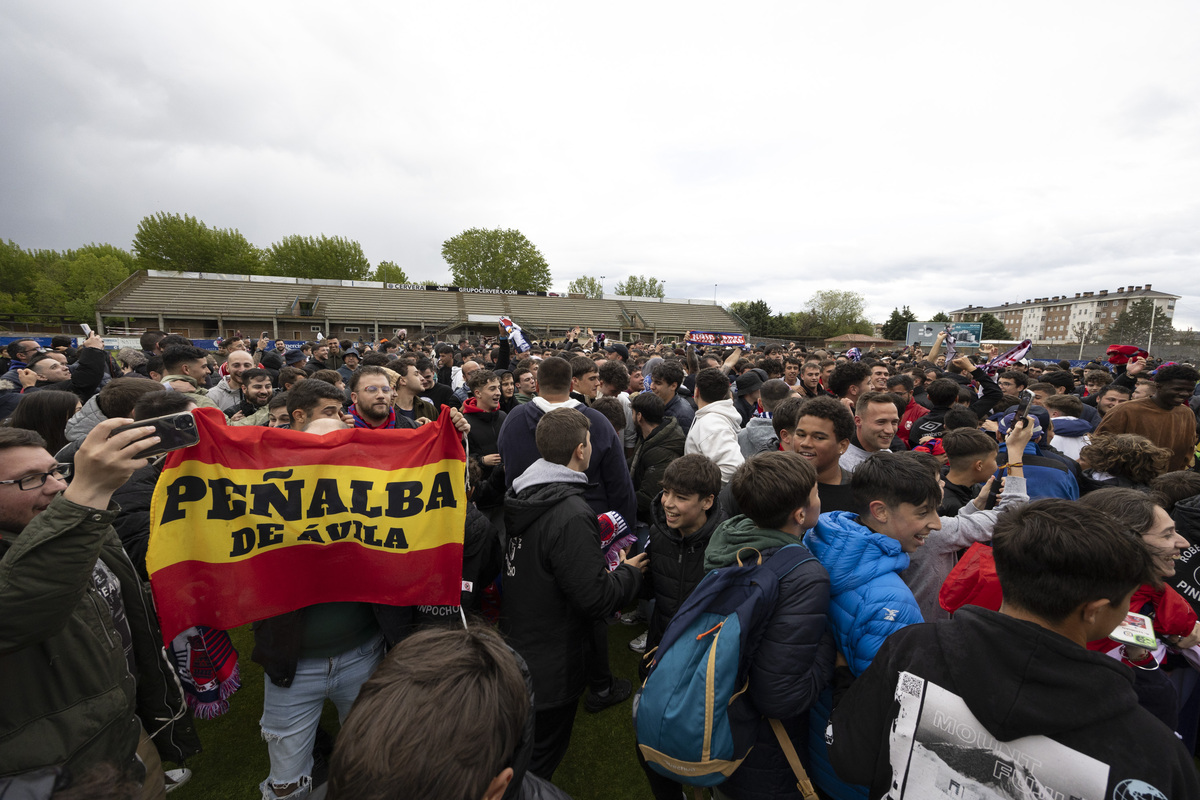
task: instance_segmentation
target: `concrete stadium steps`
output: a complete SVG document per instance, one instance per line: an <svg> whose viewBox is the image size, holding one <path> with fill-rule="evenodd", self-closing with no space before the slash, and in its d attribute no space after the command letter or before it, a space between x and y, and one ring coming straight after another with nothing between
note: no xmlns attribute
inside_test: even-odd
<svg viewBox="0 0 1200 800"><path fill-rule="evenodd" d="M738 331L742 329L731 316L720 306L705 304L661 303L632 301L625 304L625 308L631 312L636 311L651 329L675 331L680 330L710 330L728 332Z"/></svg>
<svg viewBox="0 0 1200 800"><path fill-rule="evenodd" d="M106 316L198 315L256 319L269 318L274 315L290 317L298 316L297 311L291 308L295 300L319 297L320 301L313 314L313 318L363 319L449 319L460 315L455 293L418 292L347 286L322 286L202 279L153 277L99 309Z"/></svg>
<svg viewBox="0 0 1200 800"><path fill-rule="evenodd" d="M343 324L369 323L447 326L454 320L465 322L470 315L509 315L540 338L545 337L547 328L554 339L575 325L627 339L654 335L676 335L690 329L725 331L742 330L736 321L722 307L704 303L642 301L625 298L594 299L401 290L366 286L351 286L240 279L233 276L151 273L133 277L114 290L97 305L101 315L108 317L202 319L265 322L272 319L330 321ZM302 316L294 305L297 298L310 301L320 298L311 316ZM637 313L647 326L631 330L627 320Z"/></svg>

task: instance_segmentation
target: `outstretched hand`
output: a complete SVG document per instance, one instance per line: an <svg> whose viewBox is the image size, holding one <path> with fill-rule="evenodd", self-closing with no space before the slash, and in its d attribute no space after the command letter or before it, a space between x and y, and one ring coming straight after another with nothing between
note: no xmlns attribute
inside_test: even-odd
<svg viewBox="0 0 1200 800"><path fill-rule="evenodd" d="M629 558L626 557L627 550L620 550L620 563L624 564L628 564L635 567L644 575L648 572L649 566L649 554L645 552L640 553L636 556Z"/></svg>
<svg viewBox="0 0 1200 800"><path fill-rule="evenodd" d="M1026 447L1032 438L1033 426L1030 418L1028 416L1023 419L1015 422L1012 428L1006 436L1005 441L1008 453L1023 453Z"/></svg>
<svg viewBox="0 0 1200 800"><path fill-rule="evenodd" d="M112 434L117 428L133 423L132 419L114 418L100 423L88 434L74 458L75 476L63 496L77 504L92 508L107 508L112 493L129 479L135 471L149 464L149 459L141 457L141 452L160 441L152 426L143 426Z"/></svg>

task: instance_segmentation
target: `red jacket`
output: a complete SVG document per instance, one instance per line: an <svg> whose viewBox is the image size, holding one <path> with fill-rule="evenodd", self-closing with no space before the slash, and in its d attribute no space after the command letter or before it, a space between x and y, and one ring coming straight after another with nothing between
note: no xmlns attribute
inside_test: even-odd
<svg viewBox="0 0 1200 800"><path fill-rule="evenodd" d="M929 413L930 409L918 403L911 397L901 418L897 435L907 444L910 440L910 435L913 424L922 417Z"/></svg>

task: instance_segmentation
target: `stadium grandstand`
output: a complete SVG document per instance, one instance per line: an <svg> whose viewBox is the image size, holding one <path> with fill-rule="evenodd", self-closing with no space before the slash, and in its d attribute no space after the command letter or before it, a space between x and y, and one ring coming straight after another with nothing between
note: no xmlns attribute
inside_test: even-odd
<svg viewBox="0 0 1200 800"><path fill-rule="evenodd" d="M680 337L690 330L744 332L746 327L725 308L709 300L665 299L606 295L599 300L564 293L481 289L342 280L325 280L147 270L132 275L98 301L96 315L97 328L103 335L106 322L123 325L125 330L157 329L198 339L229 336L240 330L247 336L266 331L272 339L307 340L319 333L326 337L375 340L392 337L403 328L410 337L432 336L443 339L492 334L501 315L510 318L534 337L555 338L576 325L606 333L612 340L631 341Z"/></svg>

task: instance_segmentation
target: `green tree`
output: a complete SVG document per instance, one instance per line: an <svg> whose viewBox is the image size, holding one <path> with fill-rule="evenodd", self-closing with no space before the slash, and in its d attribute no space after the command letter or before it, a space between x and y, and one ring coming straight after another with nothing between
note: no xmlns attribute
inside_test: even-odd
<svg viewBox="0 0 1200 800"><path fill-rule="evenodd" d="M950 317L943 311L938 311L931 319L931 321L936 322L947 323L951 322Z"/></svg>
<svg viewBox="0 0 1200 800"><path fill-rule="evenodd" d="M1013 338L1000 320L992 314L988 313L984 313L979 317L978 321L982 323L982 338L985 340L1005 340Z"/></svg>
<svg viewBox="0 0 1200 800"><path fill-rule="evenodd" d="M491 229L471 228L443 242L442 255L450 267L453 281L457 286L517 290L547 291L551 283L551 274L547 263L537 247L516 229Z"/></svg>
<svg viewBox="0 0 1200 800"><path fill-rule="evenodd" d="M618 295L663 298L665 293L665 285L652 277L648 278L638 275L631 275L625 281L617 283L613 293Z"/></svg>
<svg viewBox="0 0 1200 800"><path fill-rule="evenodd" d="M402 284L410 283L403 269L393 261L382 261L376 267L369 279L375 281Z"/></svg>
<svg viewBox="0 0 1200 800"><path fill-rule="evenodd" d="M94 318L95 306L99 299L129 276L130 272L127 262L113 254L97 255L93 252L84 252L76 258L62 258L45 268L37 278L31 299L35 312L47 314L62 314L76 320L90 320ZM76 250L66 255L75 255Z"/></svg>
<svg viewBox="0 0 1200 800"><path fill-rule="evenodd" d="M30 295L33 290L35 279L39 272L39 264L32 254L22 248L11 240L7 240L0 248L0 314L6 315L31 313Z"/></svg>
<svg viewBox="0 0 1200 800"><path fill-rule="evenodd" d="M138 269L137 262L129 252L108 244L93 244L61 253L51 250L26 251L10 240L0 246L0 300L0 314L38 314L47 319L53 316L65 315L76 320L93 320L96 301Z"/></svg>
<svg viewBox="0 0 1200 800"><path fill-rule="evenodd" d="M308 237L292 235L272 244L267 258L269 273L273 275L309 279L350 280L366 280L371 271L371 266L358 242L340 237Z"/></svg>
<svg viewBox="0 0 1200 800"><path fill-rule="evenodd" d="M1153 301L1149 299L1141 299L1129 305L1120 315L1104 336L1109 343L1136 345L1140 346L1157 345L1161 346L1173 343L1179 338L1170 318L1160 310L1152 314ZM1153 336L1151 340L1151 319L1153 315Z"/></svg>
<svg viewBox="0 0 1200 800"><path fill-rule="evenodd" d="M766 302L762 300L753 301L737 301L729 304L728 309L745 323L750 334L760 336L770 336L774 325L773 316L770 308Z"/></svg>
<svg viewBox="0 0 1200 800"><path fill-rule="evenodd" d="M264 274L264 254L235 229L210 228L203 222L189 215L159 213L140 220L133 242L133 252L139 263L139 268L184 271L236 274Z"/></svg>
<svg viewBox="0 0 1200 800"><path fill-rule="evenodd" d="M882 327L882 337L895 341L904 341L907 337L907 327L909 323L918 321L914 314L906 304L902 309L893 308L890 316Z"/></svg>
<svg viewBox="0 0 1200 800"><path fill-rule="evenodd" d="M583 275L571 281L568 285L567 293L576 294L581 294L588 298L595 299L601 298L603 294L603 288L599 280L589 276Z"/></svg>
<svg viewBox="0 0 1200 800"><path fill-rule="evenodd" d="M874 326L865 318L865 302L863 296L855 292L834 290L824 290L818 292L809 300L806 308L812 318L814 332L821 338L828 338L849 333L871 334Z"/></svg>

